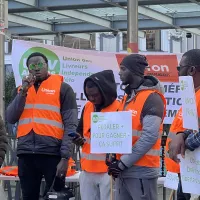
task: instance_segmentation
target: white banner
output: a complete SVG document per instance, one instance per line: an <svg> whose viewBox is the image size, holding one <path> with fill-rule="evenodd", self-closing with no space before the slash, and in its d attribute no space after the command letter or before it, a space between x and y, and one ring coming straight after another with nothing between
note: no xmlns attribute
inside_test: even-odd
<svg viewBox="0 0 200 200"><path fill-rule="evenodd" d="M12 59L12 65L15 77L16 84L17 86L21 85L21 81L23 76L28 74L28 70L26 65L26 61L29 55L34 52L38 52L42 53L47 56L49 68L50 73L55 74L60 74L64 76L65 82L72 86L75 92L78 106L79 116L80 118L81 111L86 102L86 98L83 91L83 83L86 78L94 73L104 70L109 69L113 70L118 88L118 99L121 99L125 92L120 89L119 68L119 64L126 54L119 54L102 52L82 50L73 49L62 47L41 44L27 41L17 40L13 40ZM170 125L176 113L180 106L181 102L178 95L179 88L178 83L178 77L176 67L178 63L179 56L172 54L161 54L157 55L155 54L149 55L148 53L147 57L150 67L146 71L146 75L153 75L163 82L165 89L165 95L167 99L167 112L166 117L164 122Z"/></svg>

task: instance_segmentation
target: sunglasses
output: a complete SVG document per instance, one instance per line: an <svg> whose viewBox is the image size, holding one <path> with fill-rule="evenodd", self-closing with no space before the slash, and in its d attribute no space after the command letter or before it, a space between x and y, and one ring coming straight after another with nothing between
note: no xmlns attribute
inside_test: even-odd
<svg viewBox="0 0 200 200"><path fill-rule="evenodd" d="M30 64L29 67L30 70L35 70L39 68L40 69L42 69L45 65L47 63L40 62L36 64Z"/></svg>
<svg viewBox="0 0 200 200"><path fill-rule="evenodd" d="M177 66L177 70L179 73L181 69L188 67L188 68L191 67L195 67L198 72L200 69L199 68L200 66L198 65L194 66L190 65L186 65L184 66Z"/></svg>
<svg viewBox="0 0 200 200"><path fill-rule="evenodd" d="M191 67L189 66L177 66L177 71L180 72L180 70L186 67Z"/></svg>

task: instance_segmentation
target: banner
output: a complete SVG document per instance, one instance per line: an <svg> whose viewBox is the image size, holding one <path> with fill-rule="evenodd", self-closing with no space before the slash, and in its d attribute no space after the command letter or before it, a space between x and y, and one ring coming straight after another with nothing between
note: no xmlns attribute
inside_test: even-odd
<svg viewBox="0 0 200 200"><path fill-rule="evenodd" d="M120 88L119 69L119 65L121 61L127 54L119 54L93 51L72 49L63 47L56 46L46 45L39 43L32 42L19 40L13 40L12 57L12 65L15 77L16 84L17 86L21 85L22 77L28 74L28 70L26 65L26 61L29 55L34 52L39 52L45 54L48 59L49 72L53 74L59 74L64 76L64 81L70 85L75 90L78 107L79 115L80 118L81 111L84 105L87 101L83 91L83 83L86 78L94 73L104 70L109 69L113 70L118 88L118 99L122 99L124 92ZM175 116L181 104L181 101L178 94L179 94L178 75L176 68L178 64L180 57L179 55L169 54L165 55L161 54L151 54L153 55L148 54L147 57L149 65L145 73L147 75L153 75L157 77L163 83L165 90L165 95L167 99L167 114L165 120L165 124L170 124Z"/></svg>

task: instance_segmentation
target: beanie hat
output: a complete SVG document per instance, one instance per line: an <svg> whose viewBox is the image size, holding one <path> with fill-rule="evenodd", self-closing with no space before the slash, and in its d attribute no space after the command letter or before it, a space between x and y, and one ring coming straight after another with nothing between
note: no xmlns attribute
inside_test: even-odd
<svg viewBox="0 0 200 200"><path fill-rule="evenodd" d="M122 65L129 69L129 70L135 74L142 76L144 75L145 68L149 65L148 64L146 57L142 55L138 54L133 54L126 56L122 61L120 65Z"/></svg>

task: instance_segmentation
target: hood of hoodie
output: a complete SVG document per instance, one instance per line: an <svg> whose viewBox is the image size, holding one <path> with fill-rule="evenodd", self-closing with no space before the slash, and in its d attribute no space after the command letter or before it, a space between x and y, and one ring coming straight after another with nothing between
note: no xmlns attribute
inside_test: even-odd
<svg viewBox="0 0 200 200"><path fill-rule="evenodd" d="M103 99L103 105L100 107L104 108L110 105L116 100L117 96L117 86L115 81L114 74L112 70L105 70L97 73L96 73L85 79L84 84L84 91L85 95L87 98L88 100L88 97L85 90L86 85L85 87L87 81L90 80L94 82L96 84L100 91L102 95Z"/></svg>
<svg viewBox="0 0 200 200"><path fill-rule="evenodd" d="M155 77L153 76L144 76L144 80L142 84L140 85L138 89L134 90L136 91L136 93L143 90L156 90L160 92L162 94L164 94L164 88L160 81Z"/></svg>

